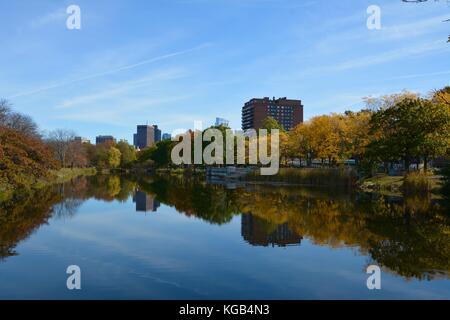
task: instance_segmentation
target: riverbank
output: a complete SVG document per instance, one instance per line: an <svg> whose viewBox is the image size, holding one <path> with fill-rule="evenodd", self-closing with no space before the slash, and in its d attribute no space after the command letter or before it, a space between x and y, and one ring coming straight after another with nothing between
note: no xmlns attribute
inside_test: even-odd
<svg viewBox="0 0 450 320"><path fill-rule="evenodd" d="M437 194L441 191L442 185L442 177L437 175L422 175L424 174L417 175L413 174L407 178L404 176L389 176L385 174L381 174L370 178L365 179L359 183L358 188L359 189L365 192L374 192L386 195L401 195L405 192L417 193L421 192Z"/></svg>
<svg viewBox="0 0 450 320"><path fill-rule="evenodd" d="M41 189L50 185L63 183L71 180L77 177L82 176L91 176L96 174L97 170L94 168L65 168L57 170L51 170L49 176L45 178L41 178L31 184L18 189L11 185L4 183L0 185L0 201L6 200L12 197L15 193L20 192L25 192L30 190L34 190Z"/></svg>

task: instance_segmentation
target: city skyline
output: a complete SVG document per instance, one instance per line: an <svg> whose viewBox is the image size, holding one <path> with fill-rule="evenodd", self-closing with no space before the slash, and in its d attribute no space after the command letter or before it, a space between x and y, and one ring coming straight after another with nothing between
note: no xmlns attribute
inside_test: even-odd
<svg viewBox="0 0 450 320"><path fill-rule="evenodd" d="M82 30L67 30L65 26L67 2L44 1L23 6L17 3L5 3L0 13L4 25L0 34L9 50L0 52L1 86L0 98L9 99L16 110L29 115L36 120L40 128L48 131L58 128L74 129L77 134L93 141L98 134L111 134L119 140L133 141L133 127L149 118L167 133L179 128L192 128L194 121L199 120L208 125L218 116L228 119L233 129L240 129L242 102L256 97L273 96L301 99L305 107L305 121L318 114L361 109L363 96L399 92L405 89L426 94L431 90L445 86L450 71L448 33L449 23L443 23L450 9L446 2L431 2L420 4L408 4L384 0L377 3L382 10L382 30L368 30L366 26L368 1L341 1L324 8L318 0L301 3L292 0L268 1L215 1L193 0L145 3L76 1L82 12ZM247 19L253 15L263 17L255 23Z"/></svg>

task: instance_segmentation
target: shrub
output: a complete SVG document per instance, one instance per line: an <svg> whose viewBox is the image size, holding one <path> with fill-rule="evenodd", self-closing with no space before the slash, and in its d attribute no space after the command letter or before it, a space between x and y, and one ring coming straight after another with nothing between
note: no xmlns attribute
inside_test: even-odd
<svg viewBox="0 0 450 320"><path fill-rule="evenodd" d="M280 168L279 173L273 176L264 176L260 175L258 170L249 174L247 177L251 180L274 182L281 182L301 184L315 186L339 186L350 187L355 185L357 181L357 174L355 170L347 168L301 168L303 169L295 168Z"/></svg>
<svg viewBox="0 0 450 320"><path fill-rule="evenodd" d="M403 186L403 192L406 194L410 194L427 193L431 191L432 189L432 185L429 178L427 174L422 172L410 172L405 176Z"/></svg>

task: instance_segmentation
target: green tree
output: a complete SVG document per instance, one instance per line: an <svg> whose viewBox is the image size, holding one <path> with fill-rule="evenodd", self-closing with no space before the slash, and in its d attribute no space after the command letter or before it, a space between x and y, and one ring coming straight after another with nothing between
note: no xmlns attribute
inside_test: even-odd
<svg viewBox="0 0 450 320"><path fill-rule="evenodd" d="M136 159L136 151L134 147L128 144L125 140L122 140L117 143L116 147L120 152L121 153L120 166L123 168L129 167Z"/></svg>
<svg viewBox="0 0 450 320"><path fill-rule="evenodd" d="M390 161L398 159L403 159L407 171L411 162L414 157L423 158L425 162L425 168L429 158L445 154L449 141L450 113L448 107L442 104L436 104L429 100L418 98L408 98L397 102L391 107L377 111L372 117L370 122L371 132L375 137L369 146L369 153L373 156L386 161Z"/></svg>
<svg viewBox="0 0 450 320"><path fill-rule="evenodd" d="M281 124L277 122L277 120L270 116L263 120L261 128L263 129L267 129L269 133L270 133L272 129L277 129L281 131L284 131L284 129L282 125Z"/></svg>
<svg viewBox="0 0 450 320"><path fill-rule="evenodd" d="M159 167L165 167L170 165L171 163L171 151L173 147L174 143L170 140L164 140L157 143L155 148L151 150L150 159L154 161L155 164Z"/></svg>
<svg viewBox="0 0 450 320"><path fill-rule="evenodd" d="M110 169L111 168L116 168L120 166L121 160L121 154L120 150L113 146L109 148L107 155L107 163Z"/></svg>

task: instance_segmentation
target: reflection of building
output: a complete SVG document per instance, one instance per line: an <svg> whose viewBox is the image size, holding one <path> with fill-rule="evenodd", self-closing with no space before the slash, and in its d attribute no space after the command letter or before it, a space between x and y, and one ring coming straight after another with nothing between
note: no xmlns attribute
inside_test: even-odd
<svg viewBox="0 0 450 320"><path fill-rule="evenodd" d="M273 229L270 224L266 221L251 214L242 214L241 219L241 232L244 239L246 241L252 245L257 246L280 246L299 245L303 238L290 230L287 223L278 225Z"/></svg>
<svg viewBox="0 0 450 320"><path fill-rule="evenodd" d="M270 116L275 119L278 123L282 125L285 130L290 130L303 122L303 106L301 100L293 100L285 98L275 99L276 98L271 99L267 97L262 99L252 99L246 103L242 109L242 130L255 129L260 129L265 119Z"/></svg>
<svg viewBox="0 0 450 320"><path fill-rule="evenodd" d="M217 117L216 119L215 126L220 126L229 127L229 120L225 120L227 119Z"/></svg>
<svg viewBox="0 0 450 320"><path fill-rule="evenodd" d="M96 142L97 146L98 144L107 143L115 143L115 140L113 136L97 136L96 138Z"/></svg>
<svg viewBox="0 0 450 320"><path fill-rule="evenodd" d="M136 204L136 211L139 212L147 212L149 211L156 212L160 205L159 201L154 200L153 196L144 192L137 190L136 189L134 196L133 195L133 200Z"/></svg>
<svg viewBox="0 0 450 320"><path fill-rule="evenodd" d="M153 145L157 142L161 141L161 130L159 130L157 125L150 126L148 125L138 125L137 128L137 132L133 137L134 142L134 146L139 149L143 149L147 147L149 147Z"/></svg>

